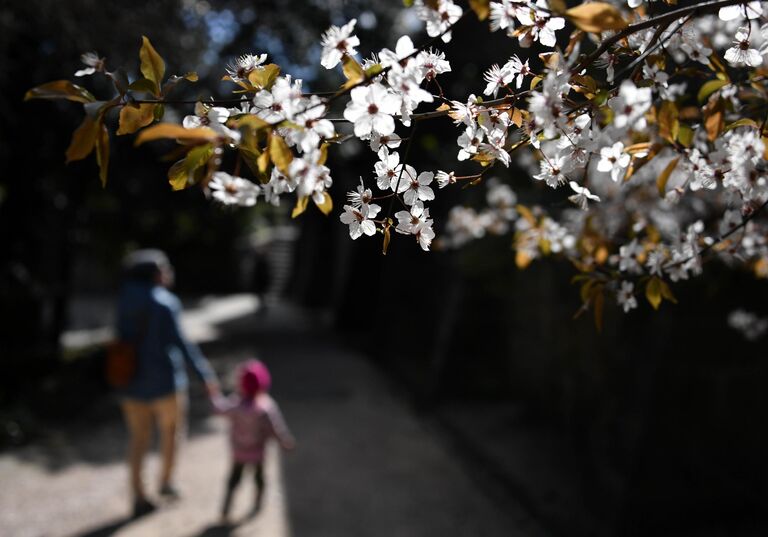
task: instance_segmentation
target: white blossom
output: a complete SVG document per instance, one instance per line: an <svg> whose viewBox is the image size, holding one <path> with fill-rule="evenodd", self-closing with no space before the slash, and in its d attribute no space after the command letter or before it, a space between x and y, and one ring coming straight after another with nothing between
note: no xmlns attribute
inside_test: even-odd
<svg viewBox="0 0 768 537"><path fill-rule="evenodd" d="M629 281L622 281L619 289L617 292L617 301L625 313L627 313L638 306L637 301L634 295L634 284Z"/></svg>
<svg viewBox="0 0 768 537"><path fill-rule="evenodd" d="M214 173L212 178L208 184L208 188L212 191L212 195L215 200L226 205L254 206L256 203L260 188L257 185L247 180L240 177L233 176L225 172L219 171Z"/></svg>
<svg viewBox="0 0 768 537"><path fill-rule="evenodd" d="M354 123L354 132L357 137L367 139L374 131L380 135L388 135L393 133L395 128L393 115L397 113L400 105L398 98L380 83L373 83L368 86L355 88L350 92L351 99L344 112L344 118Z"/></svg>
<svg viewBox="0 0 768 537"><path fill-rule="evenodd" d="M326 31L322 38L322 44L321 65L327 69L332 69L341 62L344 55L354 56L356 52L355 48L360 44L358 37L352 34L357 19L353 19L342 27L332 26Z"/></svg>
<svg viewBox="0 0 768 537"><path fill-rule="evenodd" d="M368 236L373 236L376 232L376 226L373 220L382 208L378 205L374 204L365 204L358 208L348 205L344 205L344 212L339 216L342 223L349 225L349 233L351 238L355 240L364 234Z"/></svg>
<svg viewBox="0 0 768 537"><path fill-rule="evenodd" d="M569 200L583 210L587 210L588 206L588 200L600 202L600 198L590 192L588 188L580 186L574 181L570 181L569 185L576 194L569 196Z"/></svg>

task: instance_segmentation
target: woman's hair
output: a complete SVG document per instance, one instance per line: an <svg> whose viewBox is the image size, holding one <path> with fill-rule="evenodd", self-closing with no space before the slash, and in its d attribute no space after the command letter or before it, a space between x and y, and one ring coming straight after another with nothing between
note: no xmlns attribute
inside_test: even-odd
<svg viewBox="0 0 768 537"><path fill-rule="evenodd" d="M156 249L141 249L130 253L125 258L123 262L123 279L128 280L137 281L149 283L153 282L162 269L171 267L168 257L163 251Z"/></svg>
<svg viewBox="0 0 768 537"><path fill-rule="evenodd" d="M268 391L271 385L271 376L268 369L260 360L253 359L246 362L240 366L238 374L238 381L240 393L244 398L253 398L259 393Z"/></svg>

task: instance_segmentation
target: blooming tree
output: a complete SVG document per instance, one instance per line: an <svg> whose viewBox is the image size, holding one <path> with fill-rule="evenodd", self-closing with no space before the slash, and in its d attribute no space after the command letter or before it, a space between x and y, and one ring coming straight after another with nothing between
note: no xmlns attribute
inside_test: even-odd
<svg viewBox="0 0 768 537"><path fill-rule="evenodd" d="M599 328L605 298L613 298L625 313L637 307L641 292L653 308L674 299L669 283L698 276L710 257L768 278L768 224L762 213L768 203L768 84L768 65L768 2L719 0L676 6L674 1L645 3L641 0L588 1L569 8L563 0L470 0L463 6L452 0L405 0L423 22L430 40L417 46L407 35L367 58L358 59L354 19L340 27L332 26L321 37L321 66L341 72L347 81L334 93L311 94L263 53L245 54L226 67L224 78L234 84L234 98L198 101L180 124L163 122L165 106L178 104L170 95L179 83L197 81L196 73L166 77L164 61L145 36L140 51L141 78L130 81L122 69L109 70L105 59L89 51L75 77L105 76L113 82L115 95L104 101L67 79L32 88L25 98L64 99L84 104L85 115L66 152L67 163L95 153L103 183L107 180L112 113L118 111L116 136L137 133L136 145L160 139L177 140L178 158L167 175L173 188L201 187L217 202L251 207L260 199L277 206L289 197L296 218L312 203L325 214L333 212L332 171L325 165L329 149L356 137L372 150L372 168L361 172L360 186L348 194L339 221L348 227L351 240L381 235L385 255L394 233L412 237L423 250L456 248L488 234L511 234L518 267L524 268L540 257L555 256L569 261L576 269L584 310L592 309ZM487 22L489 32L503 31L519 50L502 65L488 65L474 94L446 96L438 78L453 67L439 47L461 29L470 15ZM435 170L416 170L408 158L422 121L443 121L456 130L456 161ZM519 203L513 187L492 174L511 165L527 170L534 184L563 193L564 203L549 207ZM445 222L435 222L428 206L443 189L482 185L487 189L485 208L453 206ZM221 169L227 152L236 154L234 170ZM331 117L331 104L345 102L342 117ZM453 168L476 166L462 176Z"/></svg>

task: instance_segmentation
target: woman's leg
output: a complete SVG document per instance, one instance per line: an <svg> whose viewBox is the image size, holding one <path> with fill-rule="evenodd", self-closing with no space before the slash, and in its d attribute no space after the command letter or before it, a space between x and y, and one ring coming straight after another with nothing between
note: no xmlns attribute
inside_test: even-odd
<svg viewBox="0 0 768 537"><path fill-rule="evenodd" d="M145 402L133 399L123 399L122 405L123 414L128 428L130 438L128 459L130 471L130 484L135 501L144 500L145 494L142 477L142 465L144 457L148 449L151 438L152 424L152 415L151 406Z"/></svg>
<svg viewBox="0 0 768 537"><path fill-rule="evenodd" d="M228 516L234 491L237 487L241 479L243 471L244 465L245 464L233 461L232 467L230 473L227 483L227 487L221 512L223 519Z"/></svg>
<svg viewBox="0 0 768 537"><path fill-rule="evenodd" d="M156 415L160 432L160 447L162 459L162 467L159 485L161 492L172 491L172 477L179 440L184 426L185 406L185 397L183 393L179 393L153 401L153 409Z"/></svg>

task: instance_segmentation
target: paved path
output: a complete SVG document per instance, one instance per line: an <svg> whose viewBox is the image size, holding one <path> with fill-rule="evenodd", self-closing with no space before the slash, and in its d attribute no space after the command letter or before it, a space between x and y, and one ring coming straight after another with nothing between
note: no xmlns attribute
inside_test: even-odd
<svg viewBox="0 0 768 537"><path fill-rule="evenodd" d="M0 535L15 536L210 536L223 535L281 537L453 537L538 536L545 535L511 498L494 498L478 479L474 479L430 427L417 418L383 377L352 347L322 333L316 320L291 309L282 307L224 322L218 328L225 337L204 347L226 384L231 384L231 370L241 360L256 352L273 370L275 395L299 444L294 452L280 455L275 447L269 453L267 468L268 492L262 512L254 518L242 519L252 498L251 481L244 479L233 510L239 523L232 527L217 526L216 515L228 466L224 421L208 415L198 387L193 393L190 433L182 453L176 481L185 498L137 521L126 520L126 471L121 460L126 438L118 419L94 427L81 422L52 433L44 442L0 455ZM146 475L152 476L157 462L153 455Z"/></svg>

